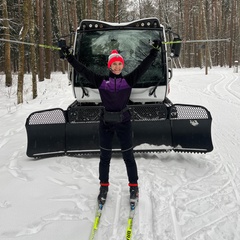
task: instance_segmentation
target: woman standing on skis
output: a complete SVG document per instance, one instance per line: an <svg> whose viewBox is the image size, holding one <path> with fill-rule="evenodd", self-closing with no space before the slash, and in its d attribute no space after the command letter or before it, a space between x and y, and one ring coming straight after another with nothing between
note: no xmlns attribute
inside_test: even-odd
<svg viewBox="0 0 240 240"><path fill-rule="evenodd" d="M139 197L138 180L138 174L137 167L133 152L131 116L127 106L130 96L132 88L147 70L155 59L158 52L160 43L158 41L154 43L149 55L145 58L137 68L130 73L122 77L122 71L124 67L124 58L119 54L117 50L113 50L109 56L108 60L109 76L104 76L98 75L87 68L77 60L70 52L68 47L62 47L61 51L73 68L90 82L94 84L98 88L104 110L101 115L99 126L100 154L99 172L100 188L100 192L98 196L98 200L99 204L104 205L107 197L109 182L109 171L112 154L112 141L115 132L120 143L122 156L126 166L130 190L130 202L137 202Z"/></svg>

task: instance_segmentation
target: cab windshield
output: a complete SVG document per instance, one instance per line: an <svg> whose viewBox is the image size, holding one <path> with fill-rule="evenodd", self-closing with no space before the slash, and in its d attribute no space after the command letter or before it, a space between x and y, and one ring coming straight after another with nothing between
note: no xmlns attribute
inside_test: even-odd
<svg viewBox="0 0 240 240"><path fill-rule="evenodd" d="M157 39L163 39L162 32L159 30L121 30L87 31L78 33L75 50L75 55L80 62L96 73L104 76L108 76L109 70L107 67L108 57L113 49L116 49L123 57L125 62L122 74L123 76L134 70L149 53L152 47L151 42ZM166 60L160 49L158 56L146 73L145 73L134 87L139 88L144 88L157 85L166 85L166 75L163 64ZM94 88L94 86L79 74L75 72L74 78L75 86L81 86Z"/></svg>

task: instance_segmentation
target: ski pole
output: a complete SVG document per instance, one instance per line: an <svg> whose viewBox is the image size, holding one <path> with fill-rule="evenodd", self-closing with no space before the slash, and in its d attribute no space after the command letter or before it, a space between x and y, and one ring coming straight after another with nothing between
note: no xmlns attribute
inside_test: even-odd
<svg viewBox="0 0 240 240"><path fill-rule="evenodd" d="M196 40L175 40L166 42L162 42L162 44L166 44L183 43L196 43L213 42L218 42L225 41L229 42L232 40L229 38L225 39L214 39ZM32 43L21 41L15 40L11 40L0 38L0 41L15 43L29 45L41 47L50 49L55 50L61 50L61 48L59 47L46 45L44 44L38 44Z"/></svg>
<svg viewBox="0 0 240 240"><path fill-rule="evenodd" d="M59 47L46 45L44 44L39 44L27 42L15 40L11 40L0 38L0 41L15 43L29 45L39 47L46 48L54 50L61 50L61 48Z"/></svg>
<svg viewBox="0 0 240 240"><path fill-rule="evenodd" d="M197 40L182 40L172 41L166 42L162 42L162 44L167 44L182 43L197 43L212 42L216 42L225 41L229 42L232 40L229 38L225 39L213 39Z"/></svg>

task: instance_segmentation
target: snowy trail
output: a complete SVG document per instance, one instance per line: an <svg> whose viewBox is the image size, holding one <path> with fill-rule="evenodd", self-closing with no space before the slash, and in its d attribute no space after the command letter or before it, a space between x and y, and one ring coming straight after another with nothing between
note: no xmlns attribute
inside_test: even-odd
<svg viewBox="0 0 240 240"><path fill-rule="evenodd" d="M238 146L239 140L239 134L236 134L236 129L238 129L238 123L234 120L235 118L239 119L240 115L239 75L221 73L221 71L216 74L216 79L206 84L205 91L201 92L199 88L194 88L194 90L185 85L188 94L191 95L196 94L197 91L203 105L207 106L213 116L213 135L214 149L213 153L207 154L212 158L208 158L211 162L215 161L218 170L213 177L216 177L222 182L220 186L216 187L216 191L204 196L203 201L211 199L211 204L205 214L205 216L214 214L219 215L219 218L213 218L212 223L205 224L194 233L186 235L185 239L191 239L196 234L204 229L213 228L213 227L217 230L207 234L202 234L204 240L214 236L213 239L221 239L220 234L222 232L228 221L232 223L234 218L239 214L239 160L238 162L239 150ZM239 239L239 231L235 230L233 234L229 234L226 239ZM207 95L212 98L210 102L206 95ZM203 184L203 179L199 182ZM202 222L204 218L204 215L202 215ZM216 183L211 182L212 184L216 185ZM215 106L219 106L218 110ZM219 199L216 198L217 195Z"/></svg>
<svg viewBox="0 0 240 240"><path fill-rule="evenodd" d="M239 150L240 134L238 130L240 115L240 83L239 74L233 74L231 69L221 68L209 70L209 75L205 76L203 70L195 69L174 69L174 77L172 81L170 99L175 103L199 104L208 108L213 116L212 133L214 150L206 155L177 153L135 154L139 170L140 200L133 223L133 240L240 240L240 171ZM40 84L39 98L34 100L27 97L26 103L16 107L15 102L7 92L2 95L10 99L5 107L6 98L1 100L0 152L1 156L0 167L0 182L1 186L0 201L0 239L7 240L40 240L44 239L59 240L88 240L94 218L96 203L96 199L99 187L98 178L98 157L69 157L65 156L38 160L29 159L26 155L26 134L24 125L27 116L34 111L58 106L64 109L73 101L71 89L65 76L58 73L51 81ZM114 156L111 164L109 196L102 217L97 236L99 240L120 240L124 239L129 209L128 199L129 193L125 165L120 156Z"/></svg>

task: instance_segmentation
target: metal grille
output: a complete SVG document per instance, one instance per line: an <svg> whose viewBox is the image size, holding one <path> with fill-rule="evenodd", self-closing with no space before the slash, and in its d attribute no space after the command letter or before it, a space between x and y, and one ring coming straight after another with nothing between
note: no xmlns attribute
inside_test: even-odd
<svg viewBox="0 0 240 240"><path fill-rule="evenodd" d="M87 122L89 123L99 121L101 111L102 107L95 107L92 106L88 107L80 107L69 109L69 110L68 114L69 122Z"/></svg>
<svg viewBox="0 0 240 240"><path fill-rule="evenodd" d="M179 105L174 105L171 107L170 118L173 119L207 119L211 118L210 113L204 107L200 106Z"/></svg>
<svg viewBox="0 0 240 240"><path fill-rule="evenodd" d="M131 105L130 110L132 114L132 119L136 121L154 121L165 120L167 117L167 109L165 105L161 104L155 105L155 104L153 105L144 105L132 106Z"/></svg>
<svg viewBox="0 0 240 240"><path fill-rule="evenodd" d="M165 120L167 117L167 109L165 105L161 104L155 105L157 104L149 104L147 105L131 105L130 104L129 109L132 115L132 120L137 121L154 121ZM70 108L68 112L68 116L69 122L85 122L89 123L99 121L99 120L101 113L102 107L97 107L89 106L87 107L82 107Z"/></svg>
<svg viewBox="0 0 240 240"><path fill-rule="evenodd" d="M61 109L50 109L52 110L48 110L37 112L35 112L29 116L28 123L28 125L32 125L49 124L58 124L65 123L66 121L64 113L65 112Z"/></svg>

